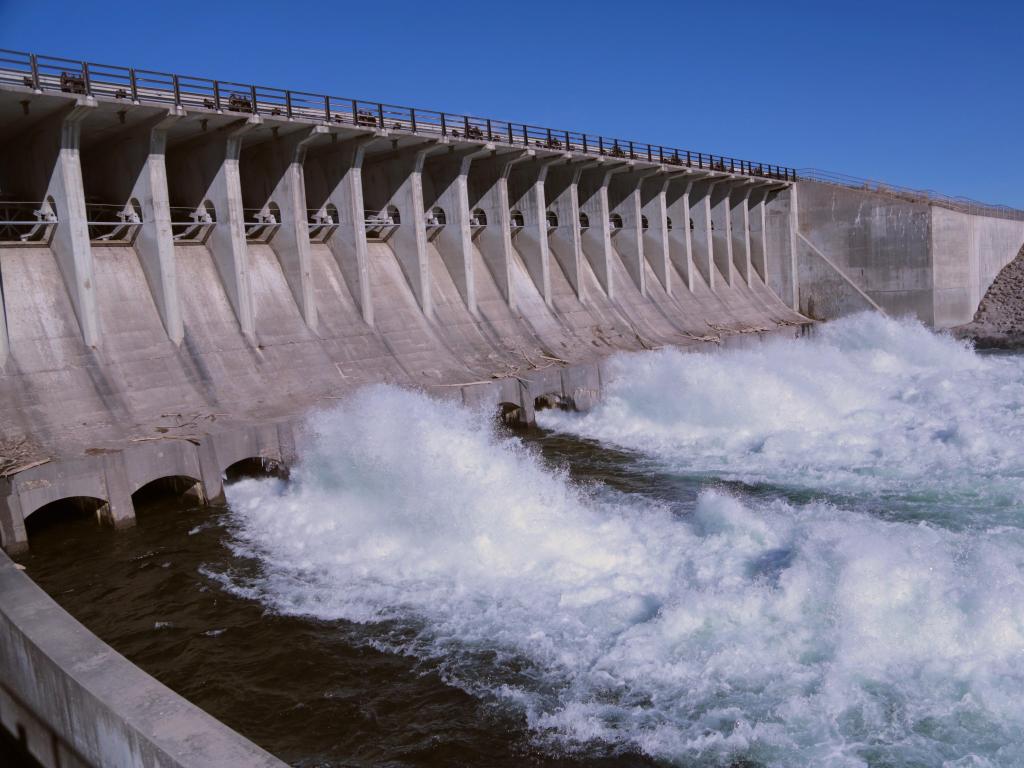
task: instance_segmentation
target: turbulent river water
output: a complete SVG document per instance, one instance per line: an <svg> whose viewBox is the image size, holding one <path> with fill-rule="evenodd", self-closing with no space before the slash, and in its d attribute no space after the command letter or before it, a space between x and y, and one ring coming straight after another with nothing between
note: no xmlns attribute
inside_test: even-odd
<svg viewBox="0 0 1024 768"><path fill-rule="evenodd" d="M493 416L392 387L370 387L309 419L309 448L289 481L251 478L229 485L227 509L195 508L167 502L140 508L139 526L127 532L102 532L89 522L63 523L34 534L28 572L98 635L195 702L294 765L683 766L1019 766L1024 760L1024 357L982 354L914 323L864 315L827 324L810 337L706 355L663 350L615 358L603 402L588 414L542 411L538 430L514 436L493 426Z"/></svg>

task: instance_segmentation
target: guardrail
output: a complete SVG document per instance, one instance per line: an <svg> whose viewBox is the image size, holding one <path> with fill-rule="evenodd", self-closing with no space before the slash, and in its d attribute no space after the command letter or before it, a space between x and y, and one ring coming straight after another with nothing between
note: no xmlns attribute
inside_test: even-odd
<svg viewBox="0 0 1024 768"><path fill-rule="evenodd" d="M791 181L797 178L795 168L580 132L354 99L75 60L0 49L0 83L27 87L37 91L52 91L230 112L324 121L361 127L405 130L417 133L508 143L516 146L537 147L627 159L637 159L666 164Z"/></svg>
<svg viewBox="0 0 1024 768"><path fill-rule="evenodd" d="M950 196L931 190L920 190L879 181L825 171L814 168L803 168L798 171L800 180L821 182L886 195L896 199L937 205L961 212L1024 221L1024 211L1005 205L984 203L967 198Z"/></svg>
<svg viewBox="0 0 1024 768"><path fill-rule="evenodd" d="M48 246L52 239L58 220L50 201L19 201L0 198L0 243L6 247L13 246Z"/></svg>

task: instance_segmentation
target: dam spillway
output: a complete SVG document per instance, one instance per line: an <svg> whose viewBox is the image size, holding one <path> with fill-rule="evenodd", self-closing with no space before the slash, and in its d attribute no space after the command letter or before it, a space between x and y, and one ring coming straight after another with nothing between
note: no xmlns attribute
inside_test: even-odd
<svg viewBox="0 0 1024 768"><path fill-rule="evenodd" d="M597 387L593 364L613 350L702 343L723 333L795 330L807 321L794 308L790 221L783 201L796 173L789 168L578 133L294 92L63 62L8 54L4 80L2 183L10 235L3 244L3 433L9 444L23 440L21 463L62 458L63 477L49 464L18 473L10 485L2 528L6 549L25 544L23 522L36 508L67 495L103 498L115 523L131 519L130 493L163 473L201 480L208 498L219 496L219 474L233 461L259 455L282 459L281 425L314 404L380 380L433 388L440 394L509 403L529 421L535 398L553 392L582 404ZM573 364L591 366L571 379Z"/></svg>
<svg viewBox="0 0 1024 768"><path fill-rule="evenodd" d="M937 329L967 323L991 283L1024 244L1024 214L864 185L787 167L523 124L4 51L0 63L0 273L2 292L0 435L7 464L0 492L0 534L5 551L16 552L30 544L25 522L50 504L69 498L96 499L105 520L125 526L134 519L133 495L156 480L185 478L201 498L219 499L226 470L253 458L289 465L297 455L295 424L304 412L379 381L420 388L438 397L502 408L514 419L530 423L536 403L559 402L583 411L596 401L608 376L603 359L615 351L753 345L768 336L801 334L811 323L867 309L914 316ZM5 660L5 679L42 709L35 673L47 660L29 655ZM35 626L19 647L31 648L45 627ZM6 572L6 582L21 590L18 574Z"/></svg>

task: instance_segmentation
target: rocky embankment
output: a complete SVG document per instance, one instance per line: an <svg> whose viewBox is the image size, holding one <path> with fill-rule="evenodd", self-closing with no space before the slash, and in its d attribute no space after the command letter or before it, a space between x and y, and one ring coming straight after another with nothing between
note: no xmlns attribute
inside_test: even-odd
<svg viewBox="0 0 1024 768"><path fill-rule="evenodd" d="M957 338L972 339L978 348L1024 348L1024 247L1013 260L1001 270L982 300L972 322L952 329Z"/></svg>

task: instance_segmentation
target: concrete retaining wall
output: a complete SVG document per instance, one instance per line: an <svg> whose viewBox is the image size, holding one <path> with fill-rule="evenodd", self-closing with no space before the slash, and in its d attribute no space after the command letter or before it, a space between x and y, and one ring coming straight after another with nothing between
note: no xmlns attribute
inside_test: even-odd
<svg viewBox="0 0 1024 768"><path fill-rule="evenodd" d="M0 725L20 737L29 753L45 768L92 766L107 768L171 768L276 767L285 765L141 671L85 629L50 598L4 554L0 552Z"/></svg>
<svg viewBox="0 0 1024 768"><path fill-rule="evenodd" d="M1024 221L964 213L923 202L912 202L883 194L816 182L800 181L797 186L798 206L798 276L799 310L822 320L877 306L891 315L910 314L939 329L968 323L998 272L1015 257L1024 242Z"/></svg>

